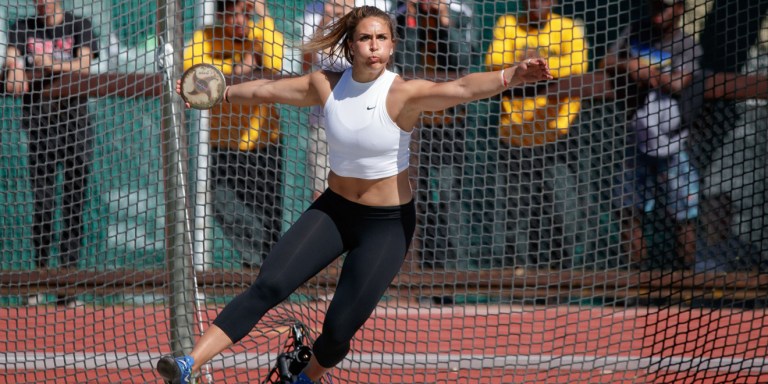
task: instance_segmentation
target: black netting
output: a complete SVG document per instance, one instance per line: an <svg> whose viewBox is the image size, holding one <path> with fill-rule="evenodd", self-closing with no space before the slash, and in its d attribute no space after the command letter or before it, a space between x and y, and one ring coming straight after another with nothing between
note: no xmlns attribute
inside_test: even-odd
<svg viewBox="0 0 768 384"><path fill-rule="evenodd" d="M768 298L767 152L768 104L767 1L750 0L537 0L357 0L241 2L116 0L0 1L0 341L0 360L7 382L159 382L154 366L160 355L188 353L222 308L255 280L271 248L327 186L328 163L322 109L270 104L237 107L226 103L207 111L184 109L170 86L188 66L205 62L220 67L229 84L297 75L320 68L343 69L346 63L298 49L327 19L323 13L353 5L376 5L390 14L398 37L390 69L405 78L449 82L467 74L507 68L530 57L547 58L555 80L507 90L496 96L422 115L412 136L410 176L417 214L415 236L401 270L369 320L355 336L349 354L322 382L416 383L435 382L768 383L768 331L765 309ZM320 333L343 266L343 255L265 316L249 336L204 364L197 381L279 383L281 361L294 377Z"/></svg>

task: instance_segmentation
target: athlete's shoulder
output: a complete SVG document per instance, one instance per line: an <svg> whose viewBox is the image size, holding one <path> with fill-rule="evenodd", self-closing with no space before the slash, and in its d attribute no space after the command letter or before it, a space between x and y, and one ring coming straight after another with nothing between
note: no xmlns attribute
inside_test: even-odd
<svg viewBox="0 0 768 384"><path fill-rule="evenodd" d="M393 87L396 84L400 85L408 83L410 80L405 79L399 74L395 72L388 71L386 72L390 74L388 75L393 77L392 83Z"/></svg>
<svg viewBox="0 0 768 384"><path fill-rule="evenodd" d="M338 81L343 75L345 71L337 71L330 69L319 69L309 74L311 76L316 77L319 79L324 79L330 81Z"/></svg>
<svg viewBox="0 0 768 384"><path fill-rule="evenodd" d="M343 73L344 72L340 72L327 69L319 69L308 74L310 81L316 89L320 89L324 88L329 89L333 89L342 77Z"/></svg>
<svg viewBox="0 0 768 384"><path fill-rule="evenodd" d="M389 92L391 94L396 94L397 97L406 98L416 92L434 83L427 80L416 78L410 79L406 79L396 73L389 72L393 77Z"/></svg>

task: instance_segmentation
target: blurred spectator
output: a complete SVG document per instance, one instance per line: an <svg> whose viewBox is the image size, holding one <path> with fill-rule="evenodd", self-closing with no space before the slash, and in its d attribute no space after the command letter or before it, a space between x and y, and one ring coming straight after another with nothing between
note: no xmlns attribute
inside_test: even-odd
<svg viewBox="0 0 768 384"><path fill-rule="evenodd" d="M742 241L734 236L733 227L734 210L732 201L727 194L722 194L712 197L702 196L701 207L701 214L699 227L701 232L698 241L694 270L698 272L730 272L742 270L758 270L762 272L766 272L766 266L761 257L759 247L754 244Z"/></svg>
<svg viewBox="0 0 768 384"><path fill-rule="evenodd" d="M396 12L399 42L396 51L395 64L399 72L406 75L435 69L462 72L468 71L472 62L472 54L479 52L479 29L473 26L473 9L462 0L407 0L400 3Z"/></svg>
<svg viewBox="0 0 768 384"><path fill-rule="evenodd" d="M61 198L63 224L60 236L59 255L60 268L73 268L77 266L82 239L82 211L92 158L93 132L88 114L87 96L67 96L55 99L48 99L40 96L40 92L64 73L73 72L88 73L92 61L99 48L89 19L78 17L64 10L60 0L35 0L37 16L16 21L9 29L8 36L7 59L5 63L5 86L8 93L23 96L21 125L29 136L29 170L34 197L33 238L37 267L44 268L48 266L53 239L57 170L59 163L63 165L64 179Z"/></svg>
<svg viewBox="0 0 768 384"><path fill-rule="evenodd" d="M699 172L691 159L688 138L691 126L696 122L704 100L721 98L734 99L765 98L768 94L768 78L764 75L743 75L733 72L719 72L705 71L700 63L703 52L694 37L685 33L681 22L686 9L685 0L649 0L649 16L627 27L602 63L605 68L616 73L617 89L625 88L627 95L626 105L629 113L629 133L634 141L622 178L621 194L623 238L629 249L631 265L642 266L656 260L647 260L647 236L644 232L643 218L651 212L662 211L676 223L676 258L670 262L663 260L649 266L667 268L694 268L697 263L697 219L700 213Z"/></svg>
<svg viewBox="0 0 768 384"><path fill-rule="evenodd" d="M281 181L282 169L278 110L272 105L249 106L220 103L211 110L211 176L214 216L237 252L241 253L243 267L258 266L280 236L282 217ZM275 30L274 20L268 15L264 0L217 0L216 5L217 24L197 30L184 52L184 69L199 63L215 64L226 75L249 75L258 69L278 71L282 69L283 51L283 35ZM258 16L258 22L253 21L254 15Z"/></svg>
<svg viewBox="0 0 768 384"><path fill-rule="evenodd" d="M497 209L505 209L504 228L497 228L498 232L505 233L505 263L512 263L517 266L566 267L572 252L574 230L566 230L566 211L574 211L567 204L575 195L576 176L569 166L568 141L563 140L580 111L581 104L579 99L540 94L537 88L521 88L502 94L499 134L500 146L497 186ZM525 0L522 15L504 15L498 19L486 59L488 70L498 70L529 58L542 57L547 59L554 78L561 78L586 72L588 67L588 52L583 28L573 20L551 12L557 0Z"/></svg>
<svg viewBox="0 0 768 384"><path fill-rule="evenodd" d="M749 224L763 221L766 207L758 196L766 196L765 188L754 182L754 175L765 170L767 165L765 155L766 149L760 133L766 129L768 107L755 107L755 103L746 103L719 99L706 102L696 127L689 138L693 160L702 170L702 197L695 270L712 270L719 271L731 269L752 269L756 267L765 272L768 265L768 247L755 239L768 239L768 226L760 225L753 227ZM714 0L709 7L704 25L698 37L703 52L701 65L710 70L721 72L765 73L767 67L765 50L761 48L763 23L768 12L768 2L748 0ZM759 231L744 230L744 224Z"/></svg>
<svg viewBox="0 0 768 384"><path fill-rule="evenodd" d="M461 231L462 219L461 183L465 152L465 143L466 105L461 105L450 109L422 114L418 140L417 161L413 162L417 176L417 195L418 229L414 248L419 250L423 262L429 267L454 267L461 248L465 247ZM479 53L479 28L475 28L473 9L462 0L407 0L399 3L396 12L398 41L395 51L394 63L397 71L406 78L416 76L438 81L444 81L470 71L474 53Z"/></svg>
<svg viewBox="0 0 768 384"><path fill-rule="evenodd" d="M29 173L34 197L33 238L37 268L48 268L53 243L57 190L56 183L59 163L63 166L63 181L61 198L62 222L59 243L59 269L77 268L83 236L82 213L93 154L93 131L88 113L87 96L75 95L52 99L42 97L40 92L65 73L87 73L99 48L89 19L76 16L64 10L60 0L35 0L36 16L18 20L9 28L5 67L5 86L8 93L22 97L22 113L21 126L28 133ZM77 305L75 299L59 296L59 304ZM41 296L32 296L28 304L36 304Z"/></svg>
<svg viewBox="0 0 768 384"><path fill-rule="evenodd" d="M666 267L693 266L696 246L695 221L699 214L699 172L690 160L687 143L690 125L703 99L701 89L696 89L705 75L699 63L702 52L695 39L684 32L681 22L685 9L685 0L649 0L649 17L627 27L607 55L603 66L628 74L630 80L627 103L631 113L629 120L629 133L634 141L633 153L629 153L622 182L622 204L624 211L621 216L623 239L629 251L631 265L638 266L645 261L648 249L643 230L643 216L660 208L676 222L676 259L673 264L664 263Z"/></svg>

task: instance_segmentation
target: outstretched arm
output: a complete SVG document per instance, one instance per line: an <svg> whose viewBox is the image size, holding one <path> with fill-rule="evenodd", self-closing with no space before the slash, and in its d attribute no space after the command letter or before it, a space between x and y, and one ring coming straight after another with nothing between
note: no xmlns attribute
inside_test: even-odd
<svg viewBox="0 0 768 384"><path fill-rule="evenodd" d="M302 107L306 106L319 105L321 100L316 83L327 82L326 73L320 71L297 77L287 77L274 80L266 79L255 80L229 86L225 90L223 103L250 105L276 103L285 104ZM177 80L176 87L176 93L181 93L181 80Z"/></svg>
<svg viewBox="0 0 768 384"><path fill-rule="evenodd" d="M302 107L321 104L321 100L315 83L323 80L325 76L323 72L312 72L312 73L297 77L288 77L275 80L261 79L234 85L227 88L225 102L236 104L257 105L255 104L278 103Z"/></svg>
<svg viewBox="0 0 768 384"><path fill-rule="evenodd" d="M416 112L442 110L463 103L490 97L499 93L510 87L521 85L527 83L553 79L545 59L538 58L525 61L498 71L475 73L470 74L453 81L437 83L423 80L416 80L408 81L403 87L403 98L405 107Z"/></svg>

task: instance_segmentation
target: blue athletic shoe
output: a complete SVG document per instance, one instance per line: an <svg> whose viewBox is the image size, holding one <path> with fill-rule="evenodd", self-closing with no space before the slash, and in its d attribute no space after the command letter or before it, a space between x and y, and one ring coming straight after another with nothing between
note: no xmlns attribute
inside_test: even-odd
<svg viewBox="0 0 768 384"><path fill-rule="evenodd" d="M296 378L294 382L292 383L297 384L317 384L309 378L304 372L301 372Z"/></svg>
<svg viewBox="0 0 768 384"><path fill-rule="evenodd" d="M190 356L185 356L177 358L173 358L172 356L163 356L158 362L156 368L157 372L161 375L167 384L187 384L191 383L192 374L191 370L195 360Z"/></svg>

